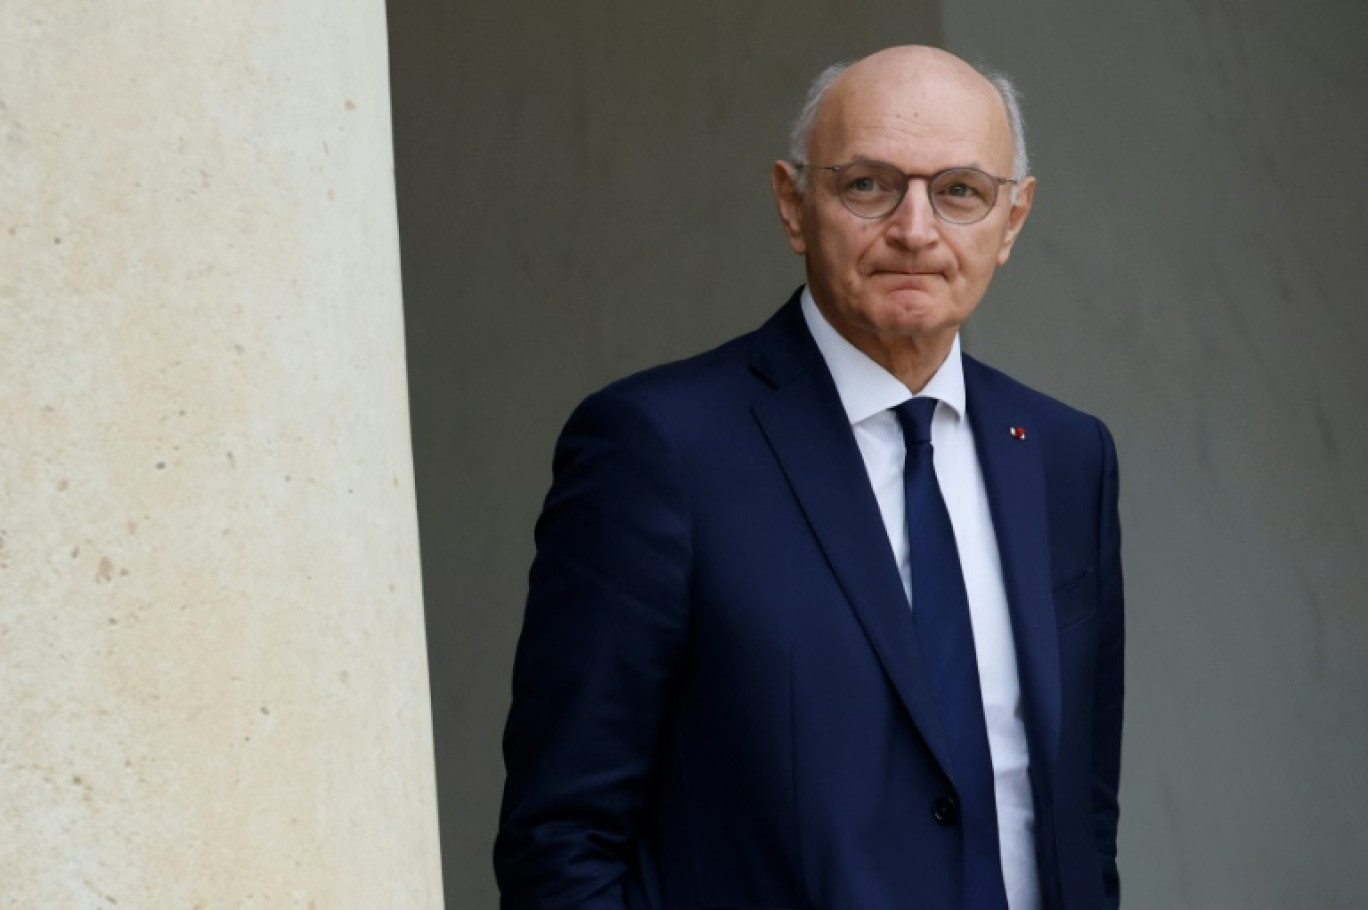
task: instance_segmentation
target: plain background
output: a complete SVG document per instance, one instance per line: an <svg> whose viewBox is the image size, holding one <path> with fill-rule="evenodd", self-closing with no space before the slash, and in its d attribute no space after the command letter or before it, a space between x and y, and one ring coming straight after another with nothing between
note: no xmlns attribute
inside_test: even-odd
<svg viewBox="0 0 1368 910"><path fill-rule="evenodd" d="M496 906L490 856L502 778L499 744L536 513L547 486L553 438L578 399L618 375L707 348L762 322L802 280L801 263L787 251L768 192L768 175L808 81L825 65L896 43L932 43L1009 72L1022 90L1039 192L1023 237L964 335L968 351L1109 422L1120 444L1129 617L1128 694L1121 844L1124 903L1133 908L1358 908L1368 888L1368 470L1368 306L1368 6L1357 0L1208 0L1029 4L700 0L694 3L389 0L390 42L406 314L447 900L450 910Z"/></svg>

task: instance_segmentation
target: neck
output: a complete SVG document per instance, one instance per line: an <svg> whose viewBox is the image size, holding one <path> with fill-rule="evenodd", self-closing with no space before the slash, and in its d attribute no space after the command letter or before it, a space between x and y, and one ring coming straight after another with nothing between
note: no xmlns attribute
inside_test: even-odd
<svg viewBox="0 0 1368 910"><path fill-rule="evenodd" d="M952 329L942 337L925 338L917 337L898 337L890 339L874 335L864 335L856 337L840 332L852 344L881 366L901 382L914 394L921 391L944 363L952 348L956 333Z"/></svg>

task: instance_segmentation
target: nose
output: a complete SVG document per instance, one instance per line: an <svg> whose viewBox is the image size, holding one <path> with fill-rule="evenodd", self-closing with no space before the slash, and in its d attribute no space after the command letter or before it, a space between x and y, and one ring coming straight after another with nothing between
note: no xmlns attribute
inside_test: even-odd
<svg viewBox="0 0 1368 910"><path fill-rule="evenodd" d="M927 182L919 177L909 180L907 191L899 204L888 216L887 233L890 239L910 249L919 249L932 244L939 238L939 220L930 202Z"/></svg>

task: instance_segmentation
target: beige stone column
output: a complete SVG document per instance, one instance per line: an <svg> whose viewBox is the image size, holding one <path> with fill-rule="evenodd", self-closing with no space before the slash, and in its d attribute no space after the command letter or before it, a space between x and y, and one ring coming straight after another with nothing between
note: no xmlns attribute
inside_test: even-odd
<svg viewBox="0 0 1368 910"><path fill-rule="evenodd" d="M408 424L382 0L5 0L0 7L0 908L438 908L441 900L428 693Z"/></svg>

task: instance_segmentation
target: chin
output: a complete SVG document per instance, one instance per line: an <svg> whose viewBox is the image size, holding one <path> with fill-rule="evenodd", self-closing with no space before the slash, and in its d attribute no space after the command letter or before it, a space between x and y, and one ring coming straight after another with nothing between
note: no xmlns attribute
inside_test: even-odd
<svg viewBox="0 0 1368 910"><path fill-rule="evenodd" d="M915 338L930 339L945 335L950 335L957 331L962 320L957 318L945 306L911 308L903 307L880 314L880 318L871 320L871 327L878 335L888 338Z"/></svg>
<svg viewBox="0 0 1368 910"><path fill-rule="evenodd" d="M922 290L908 289L883 295L867 309L875 322L887 325L925 326L946 321L950 318L951 308L941 296L928 293Z"/></svg>

